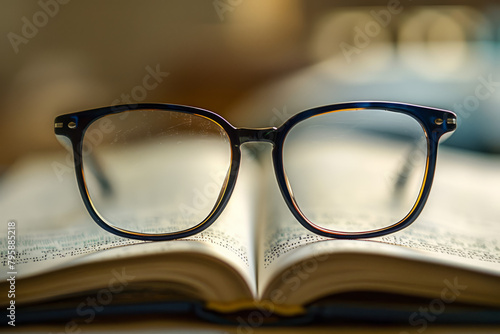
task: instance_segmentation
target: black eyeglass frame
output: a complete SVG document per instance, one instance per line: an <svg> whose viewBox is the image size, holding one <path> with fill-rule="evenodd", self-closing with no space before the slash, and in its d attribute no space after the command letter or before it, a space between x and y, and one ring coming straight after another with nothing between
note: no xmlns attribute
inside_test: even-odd
<svg viewBox="0 0 500 334"><path fill-rule="evenodd" d="M395 102L362 101L341 103L317 107L296 114L278 127L260 128L236 128L218 114L201 108L182 105L151 103L145 103L111 106L62 115L55 118L55 135L69 138L73 152L76 177L82 199L87 210L95 222L106 231L122 237L152 241L172 240L191 236L201 232L214 223L227 205L236 184L241 158L240 145L249 142L268 142L273 145L272 156L275 174L279 188L288 207L300 224L310 231L322 236L341 239L373 238L393 233L409 226L420 214L424 207L430 192L435 172L439 139L446 133L456 130L456 113L446 110ZM173 111L201 116L214 122L224 129L230 141L231 153L231 164L224 188L215 206L205 219L194 227L179 232L159 234L140 233L118 228L104 221L96 211L86 187L82 159L84 135L90 124L103 117L135 110L158 110ZM309 118L323 114L356 109L370 109L385 110L405 114L417 120L423 128L427 141L427 161L423 184L419 196L412 209L402 220L384 228L363 232L343 232L321 228L306 218L300 210L289 188L283 163L283 147L287 134L297 124Z"/></svg>

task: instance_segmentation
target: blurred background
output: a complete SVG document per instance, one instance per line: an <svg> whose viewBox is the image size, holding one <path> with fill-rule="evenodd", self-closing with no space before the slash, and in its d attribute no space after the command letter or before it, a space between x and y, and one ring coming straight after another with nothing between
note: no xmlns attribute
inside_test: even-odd
<svg viewBox="0 0 500 334"><path fill-rule="evenodd" d="M28 1L0 0L0 30L1 34L0 75L0 170L4 171L21 157L38 152L62 150L53 133L53 118L59 114L121 103L160 102L197 106L217 112L237 126L277 126L297 112L320 105L353 100L388 100L415 103L454 110L459 115L459 130L446 144L471 150L500 153L500 73L499 68L500 6L493 1L430 1L390 0L381 1L287 0L199 0L149 1L97 0L50 0Z"/></svg>

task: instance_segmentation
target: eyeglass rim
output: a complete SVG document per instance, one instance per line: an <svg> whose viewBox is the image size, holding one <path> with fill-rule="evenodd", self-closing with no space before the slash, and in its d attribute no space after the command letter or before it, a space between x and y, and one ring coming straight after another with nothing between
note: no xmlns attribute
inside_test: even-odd
<svg viewBox="0 0 500 334"><path fill-rule="evenodd" d="M434 108L397 102L373 101L359 101L332 104L313 108L297 113L277 128L254 129L244 128L236 128L220 115L208 110L192 106L158 103L145 103L118 105L87 110L58 116L55 120L55 135L69 138L73 152L76 177L82 199L87 210L94 221L103 229L118 236L135 239L153 241L173 240L191 236L201 232L215 222L227 205L236 184L241 158L240 146L247 141L267 141L273 144L272 158L277 182L286 204L299 223L308 230L319 235L332 238L343 239L371 238L389 234L401 230L414 222L425 206L432 184L436 166L438 142L442 135L456 129L456 114L448 110ZM101 218L92 202L85 183L82 159L83 140L85 132L92 123L103 117L130 111L147 109L174 111L202 116L214 122L223 128L229 138L231 150L231 163L225 188L222 196L205 219L194 227L178 232L158 234L141 233L118 228ZM287 134L297 124L311 117L335 111L352 110L355 109L375 109L403 113L415 119L421 124L427 138L427 161L424 181L420 195L411 212L400 221L385 228L363 232L344 232L323 229L306 218L297 206L287 185L286 173L283 164L283 147Z"/></svg>

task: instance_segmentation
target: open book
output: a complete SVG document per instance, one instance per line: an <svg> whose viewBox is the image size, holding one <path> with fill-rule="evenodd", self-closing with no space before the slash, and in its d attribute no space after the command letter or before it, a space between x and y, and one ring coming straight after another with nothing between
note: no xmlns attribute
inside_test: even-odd
<svg viewBox="0 0 500 334"><path fill-rule="evenodd" d="M219 314L226 314L257 309L267 315L294 317L306 314L314 307L333 305L340 300L361 303L371 301L383 302L387 296L398 296L398 302L417 297L421 306L444 307L455 304L500 308L500 296L500 159L460 153L445 148L440 151L438 168L432 193L422 216L411 226L395 234L367 240L333 240L311 234L294 219L282 199L274 179L270 159L257 160L249 153L245 154L235 191L222 216L208 229L196 236L169 242L145 242L117 237L99 228L85 212L77 191L73 173L62 156L32 158L21 162L2 180L0 194L0 211L2 226L0 245L2 269L0 291L9 291L9 277L15 277L15 298L3 292L0 296L0 305L6 308L13 299L18 310L45 310L50 304L56 309L72 309L75 316L85 321L115 305L139 305L174 302L195 303L207 311ZM12 263L8 261L7 224L15 221L16 255Z"/></svg>

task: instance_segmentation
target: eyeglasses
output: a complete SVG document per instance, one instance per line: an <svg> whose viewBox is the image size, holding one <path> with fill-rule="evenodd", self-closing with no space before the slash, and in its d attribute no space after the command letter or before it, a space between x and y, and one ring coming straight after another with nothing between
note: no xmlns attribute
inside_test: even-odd
<svg viewBox="0 0 500 334"><path fill-rule="evenodd" d="M285 202L295 218L308 230L322 236L336 238L370 238L393 233L410 225L421 213L430 191L436 164L438 142L443 135L456 129L456 115L449 111L394 102L350 102L313 108L294 115L280 126L256 129L235 127L219 115L203 109L187 106L167 104L138 104L107 107L58 116L55 120L55 133L59 140L73 151L76 176L83 202L94 221L104 229L119 236L144 240L169 240L191 236L208 228L220 215L228 203L236 183L242 154L241 146L249 142L267 142L273 145L272 156L275 176Z"/></svg>

